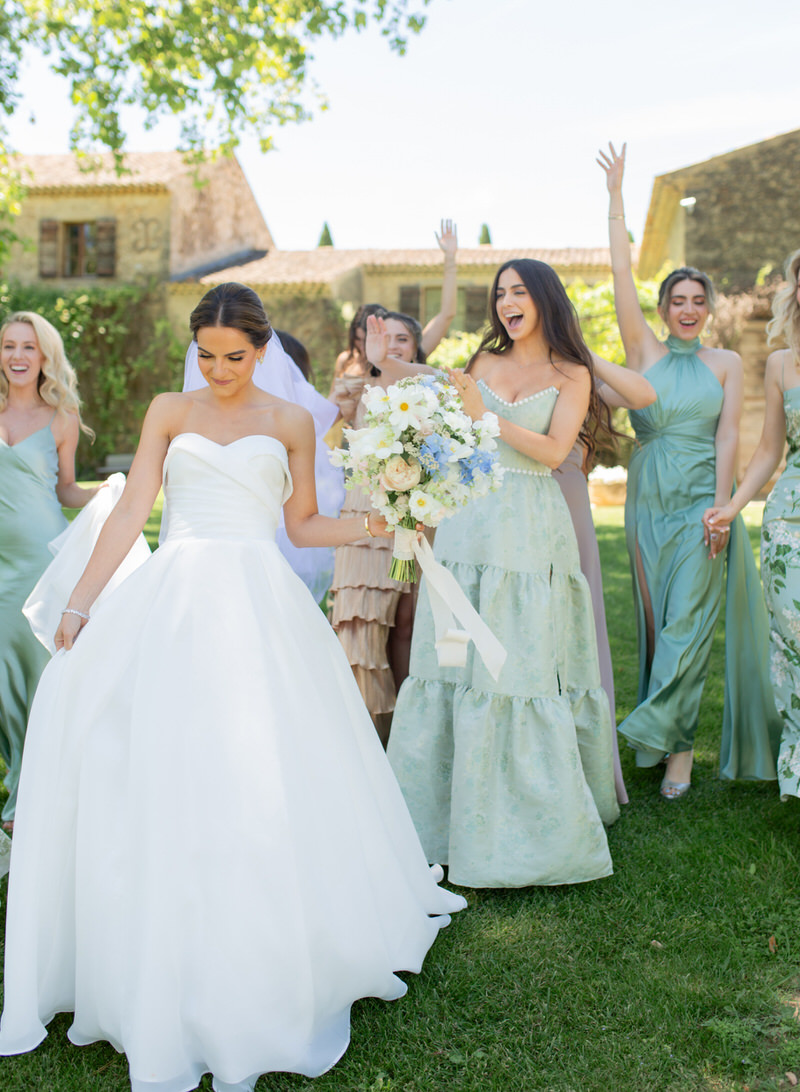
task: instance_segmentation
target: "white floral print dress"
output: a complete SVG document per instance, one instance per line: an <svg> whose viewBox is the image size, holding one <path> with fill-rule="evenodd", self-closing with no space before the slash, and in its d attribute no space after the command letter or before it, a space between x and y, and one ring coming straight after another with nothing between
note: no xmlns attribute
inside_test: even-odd
<svg viewBox="0 0 800 1092"><path fill-rule="evenodd" d="M786 466L768 498L764 511L761 540L761 573L770 620L770 675L778 711L784 723L778 760L778 777L782 797L800 796L800 386L783 391L788 449Z"/></svg>

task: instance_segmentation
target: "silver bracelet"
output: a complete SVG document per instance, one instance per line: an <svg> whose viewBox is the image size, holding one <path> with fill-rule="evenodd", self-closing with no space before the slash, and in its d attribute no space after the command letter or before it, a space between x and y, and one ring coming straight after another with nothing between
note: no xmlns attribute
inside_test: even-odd
<svg viewBox="0 0 800 1092"><path fill-rule="evenodd" d="M61 611L62 616L65 614L73 614L78 616L86 621L90 620L90 615L77 609L68 607Z"/></svg>

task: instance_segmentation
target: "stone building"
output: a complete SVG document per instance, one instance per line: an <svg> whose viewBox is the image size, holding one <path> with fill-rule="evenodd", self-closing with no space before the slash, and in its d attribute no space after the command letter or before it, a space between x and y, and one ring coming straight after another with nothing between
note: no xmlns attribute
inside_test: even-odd
<svg viewBox="0 0 800 1092"><path fill-rule="evenodd" d="M314 330L332 310L349 315L363 302L380 301L386 308L411 314L424 324L440 310L443 256L439 248L415 250L343 250L325 247L310 251L270 251L267 255L246 263L225 268L196 280L171 285L169 296L170 317L176 329L209 285L225 280L236 280L249 284L259 293L276 325L290 327L297 337L314 345ZM566 282L579 279L589 284L604 280L610 276L610 256L607 249L526 249L506 250L488 246L458 250L458 310L452 325L453 330L478 331L487 319L489 290L498 266L511 257L536 258L552 264ZM331 364L342 344L328 349Z"/></svg>
<svg viewBox="0 0 800 1092"><path fill-rule="evenodd" d="M721 290L728 291L752 287L761 269L780 270L787 254L800 246L800 190L795 183L800 171L800 129L658 176L654 181L639 260L639 274L644 280L657 276L662 268L689 264L708 272Z"/></svg>
<svg viewBox="0 0 800 1092"><path fill-rule="evenodd" d="M196 172L177 152L128 154L125 158L125 172L117 175L110 155L98 157L93 170L82 170L74 155L18 156L16 164L28 189L15 230L27 245L16 245L4 273L25 284L44 282L71 287L89 282L139 282L150 279L163 284L180 277L197 277L220 267L262 256L273 247L272 237L237 161L231 157L202 165Z"/></svg>

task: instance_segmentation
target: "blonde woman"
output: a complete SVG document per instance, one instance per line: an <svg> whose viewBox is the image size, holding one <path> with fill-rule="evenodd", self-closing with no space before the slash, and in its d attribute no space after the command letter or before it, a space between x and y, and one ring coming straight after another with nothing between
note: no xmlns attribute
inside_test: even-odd
<svg viewBox="0 0 800 1092"><path fill-rule="evenodd" d="M18 779L29 709L38 680L48 658L47 650L37 641L21 611L23 603L52 558L46 545L67 526L60 506L83 507L97 491L76 485L74 459L81 428L88 433L80 418L76 376L65 355L62 339L55 328L37 313L19 312L10 315L0 330L0 753L8 769L5 781L9 796L2 813L4 829L12 828Z"/></svg>
<svg viewBox="0 0 800 1092"><path fill-rule="evenodd" d="M783 728L778 761L778 777L782 799L800 795L800 711L796 705L800 686L800 476L800 248L790 255L786 264L786 285L775 295L772 320L767 327L769 343L784 340L790 348L773 352L768 358L765 373L765 417L760 443L732 500L726 506L709 509L704 518L710 536L724 532L743 507L765 486L778 466L788 439L786 466L770 494L764 510L761 537L761 574L770 620L770 675Z"/></svg>

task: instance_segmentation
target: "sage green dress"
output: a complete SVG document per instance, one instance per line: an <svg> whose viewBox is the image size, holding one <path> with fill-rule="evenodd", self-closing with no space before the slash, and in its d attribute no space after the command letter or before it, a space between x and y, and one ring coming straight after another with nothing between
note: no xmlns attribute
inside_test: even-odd
<svg viewBox="0 0 800 1092"><path fill-rule="evenodd" d="M67 526L55 492L58 473L58 458L55 440L49 424L11 447L0 439L0 754L9 769L4 782L10 794L2 813L3 820L13 819L22 753L29 711L40 675L50 655L34 636L20 609L52 557L47 544Z"/></svg>
<svg viewBox="0 0 800 1092"><path fill-rule="evenodd" d="M501 489L473 502L438 526L434 547L437 559L451 572L509 654L497 681L470 648L465 669L438 667L433 622L423 577L414 627L410 676L400 688L387 752L429 860L448 864L451 882L470 887L515 887L583 882L611 874L612 865L603 824L619 817L613 773L612 731L608 699L601 683L590 589L581 571L576 538L566 501L549 469L500 441L500 459L506 470ZM479 381L487 408L526 428L546 434L558 394L554 386L511 405Z"/></svg>
<svg viewBox="0 0 800 1092"><path fill-rule="evenodd" d="M770 620L770 672L777 707L783 726L778 762L778 779L782 797L800 796L800 386L784 390L783 399L789 449L785 468L772 490L764 509L761 537L761 574Z"/></svg>
<svg viewBox="0 0 800 1092"><path fill-rule="evenodd" d="M629 413L639 444L629 463L625 520L639 635L639 704L618 729L636 749L638 766L654 766L668 753L692 750L713 638L724 589L726 593L726 629L724 711L720 763L720 777L774 779L780 728L769 681L767 657L768 623L760 582L747 532L740 516L733 522L727 554L710 561L704 539L702 513L714 503L716 484L716 431L724 394L718 379L699 357L700 339L685 342L669 336L666 354L645 373L659 396L654 404ZM651 661L647 657L645 615L637 574L637 551L652 606L655 638Z"/></svg>

